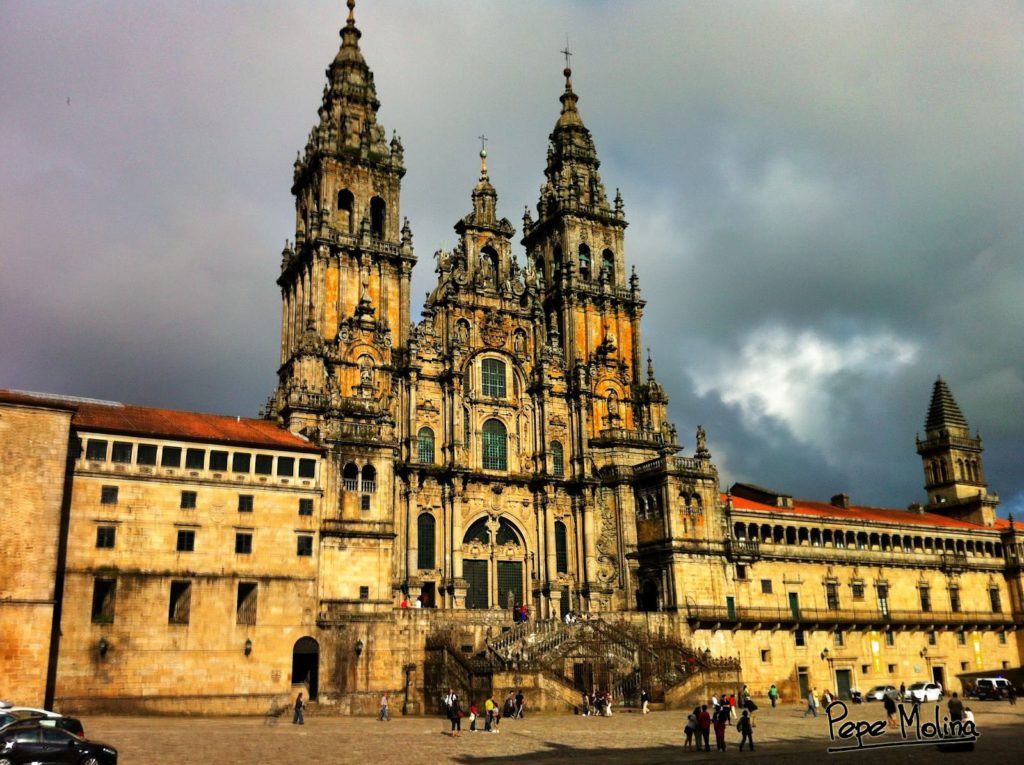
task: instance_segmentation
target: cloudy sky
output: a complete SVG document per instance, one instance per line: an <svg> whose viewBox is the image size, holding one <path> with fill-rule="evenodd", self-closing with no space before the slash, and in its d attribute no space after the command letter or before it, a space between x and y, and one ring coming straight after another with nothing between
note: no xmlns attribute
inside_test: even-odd
<svg viewBox="0 0 1024 765"><path fill-rule="evenodd" d="M622 190L629 222L626 259L636 265L648 304L643 330L687 450L700 423L726 484L743 479L816 500L846 490L854 502L899 507L924 498L914 435L921 432L934 379L943 374L970 422L985 437L987 477L1008 508L1024 511L1024 258L1024 7L1014 2L530 2L359 0L363 52L375 73L384 127L402 135L408 170L401 199L421 262L414 278L414 312L433 279L431 253L456 241L451 227L469 208L481 132L486 132L500 211L519 226L524 205L535 206L549 133L557 117L566 33L583 117L597 143L605 186ZM0 387L48 391L177 408L253 416L274 387L281 304L275 281L283 242L294 235L291 165L313 122L345 13L343 2L59 2L2 0L0 9Z"/></svg>

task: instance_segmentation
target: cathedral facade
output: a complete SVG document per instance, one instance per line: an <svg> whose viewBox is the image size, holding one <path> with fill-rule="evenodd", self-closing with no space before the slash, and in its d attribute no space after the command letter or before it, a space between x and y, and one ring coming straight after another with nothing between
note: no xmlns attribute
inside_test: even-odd
<svg viewBox="0 0 1024 765"><path fill-rule="evenodd" d="M0 665L9 685L0 694L68 709L262 711L300 686L326 706L353 711L372 709L381 690L403 695L406 710L424 709L438 684L456 683L473 693L482 677L490 688L529 682L550 708L565 708L578 688L601 683L628 695L651 661L669 662L662 698L680 700L695 665L711 671L721 656L758 693L773 683L795 698L812 685L845 693L880 682L934 679L955 688L957 675L1020 665L1022 539L1011 523L997 518L984 473L981 446L942 379L934 384L921 454L928 502L901 510L856 507L844 494L820 504L744 483L723 491L701 426L691 456L684 456L640 332L644 303L628 254L623 199L606 191L593 138L580 117L568 67L536 209L522 218L523 265L513 256L514 225L500 215L484 152L454 249L434 253L436 280L417 324L411 316L412 232L400 212L404 146L377 121L379 101L350 4L339 51L329 67L319 117L294 167L296 230L281 259L282 316L278 383L261 419L249 420L0 390L4 515L15 530L0 543ZM601 640L623 655L620 668L588 654ZM569 613L590 617L586 633L561 621ZM531 620L513 625L511 611L526 605Z"/></svg>

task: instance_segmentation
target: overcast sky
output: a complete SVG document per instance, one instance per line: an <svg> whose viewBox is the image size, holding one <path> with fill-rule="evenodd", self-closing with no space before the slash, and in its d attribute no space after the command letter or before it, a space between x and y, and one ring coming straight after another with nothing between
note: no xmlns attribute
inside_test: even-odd
<svg viewBox="0 0 1024 765"><path fill-rule="evenodd" d="M478 134L486 133L500 212L520 227L524 204L535 208L549 134L558 115L567 33L581 113L596 142L609 195L621 187L628 221L626 260L636 265L647 307L642 329L686 449L692 455L695 427L703 424L724 484L747 480L813 500L848 491L854 503L902 507L925 498L916 445L936 375L944 375L969 421L985 437L987 478L1008 509L1024 510L1024 258L1024 6L1015 2L507 2L360 0L356 12L363 52L376 77L383 126L403 137L407 168L401 210L411 221L419 264L414 271L414 314L433 280L432 252L455 242L452 225L468 211L478 168ZM275 385L281 313L277 277L283 240L294 237L291 165L313 124L345 14L344 2L58 2L3 0L0 4L0 386L104 398L139 404L254 416Z"/></svg>

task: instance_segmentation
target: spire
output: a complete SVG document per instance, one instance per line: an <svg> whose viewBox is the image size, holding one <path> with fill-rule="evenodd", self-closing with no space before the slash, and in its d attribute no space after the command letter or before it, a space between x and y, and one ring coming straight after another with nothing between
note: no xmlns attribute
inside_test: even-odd
<svg viewBox="0 0 1024 765"><path fill-rule="evenodd" d="M361 33L355 24L354 10L355 6L355 0L347 0L347 6L349 10L346 24L339 33L342 39L342 45L335 59L335 63L345 60L358 61L365 64L358 46L358 41L361 37Z"/></svg>
<svg viewBox="0 0 1024 765"><path fill-rule="evenodd" d="M497 199L497 194L489 178L487 163L488 153L485 147L488 140L485 135L477 136L481 142L481 148L479 152L480 164L480 173L477 185L473 189L472 196L473 211L462 219L455 229L461 234L466 226L481 228L511 236L514 230L507 219L498 220L496 211Z"/></svg>
<svg viewBox="0 0 1024 765"><path fill-rule="evenodd" d="M956 402L947 384L940 375L934 385L925 427L928 432L945 429L959 429L965 432L969 430L969 425Z"/></svg>

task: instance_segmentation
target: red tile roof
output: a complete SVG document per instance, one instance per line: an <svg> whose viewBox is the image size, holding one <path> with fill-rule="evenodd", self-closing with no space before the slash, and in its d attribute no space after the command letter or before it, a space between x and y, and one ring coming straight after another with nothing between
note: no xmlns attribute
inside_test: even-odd
<svg viewBox="0 0 1024 765"><path fill-rule="evenodd" d="M0 390L0 402L19 404L32 404L73 409L72 426L79 430L148 437L210 442L312 452L320 452L321 449L304 438L287 431L271 421L128 405L40 393Z"/></svg>
<svg viewBox="0 0 1024 765"><path fill-rule="evenodd" d="M840 508L829 503L794 499L792 507L779 507L739 497L733 495L732 500L734 509L764 511L780 514L832 519L850 522L862 521L937 527L953 529L975 530L988 528L977 524L946 517L935 513L921 513L900 509L865 507ZM999 518L993 528L1002 529L1009 525L1008 520ZM722 502L728 496L722 493Z"/></svg>

